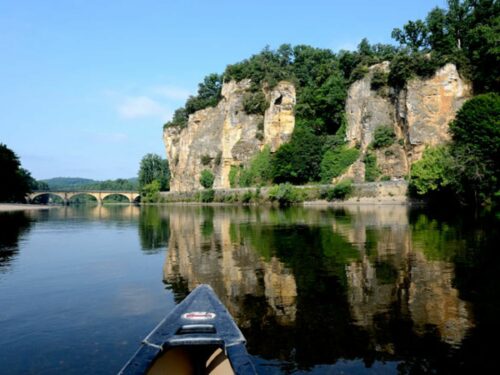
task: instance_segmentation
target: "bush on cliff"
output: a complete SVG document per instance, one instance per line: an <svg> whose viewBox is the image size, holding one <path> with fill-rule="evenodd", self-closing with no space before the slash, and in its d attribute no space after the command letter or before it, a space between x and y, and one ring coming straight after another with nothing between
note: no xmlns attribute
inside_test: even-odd
<svg viewBox="0 0 500 375"><path fill-rule="evenodd" d="M395 142L396 136L393 128L389 126L380 126L376 128L374 132L374 136L372 144L373 148L377 149L390 146Z"/></svg>
<svg viewBox="0 0 500 375"><path fill-rule="evenodd" d="M342 146L326 151L323 157L320 168L321 168L321 182L326 183L331 183L332 179L339 176L346 171L348 167L352 164L358 159L360 151L355 148L347 148L346 146Z"/></svg>
<svg viewBox="0 0 500 375"><path fill-rule="evenodd" d="M206 169L201 172L201 173L199 181L202 186L207 189L211 188L213 186L214 180L214 176L212 172L210 170Z"/></svg>

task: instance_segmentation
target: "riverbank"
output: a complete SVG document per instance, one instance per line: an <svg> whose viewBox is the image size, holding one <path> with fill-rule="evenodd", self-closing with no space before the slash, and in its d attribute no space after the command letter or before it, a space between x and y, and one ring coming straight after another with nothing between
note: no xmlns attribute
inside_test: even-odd
<svg viewBox="0 0 500 375"><path fill-rule="evenodd" d="M316 185L290 186L286 194L293 197L290 202L308 205L364 204L405 204L410 203L408 196L408 183L403 180L400 181L387 181L352 184L345 196L331 194L336 185ZM245 203L252 203L257 204L270 203L276 200L276 191L276 186L238 188L224 189L202 190L187 192L161 192L159 203L214 203L218 204Z"/></svg>
<svg viewBox="0 0 500 375"><path fill-rule="evenodd" d="M58 206L38 205L33 204L11 203L0 203L0 212L16 211L31 210L40 210L49 209L57 207Z"/></svg>

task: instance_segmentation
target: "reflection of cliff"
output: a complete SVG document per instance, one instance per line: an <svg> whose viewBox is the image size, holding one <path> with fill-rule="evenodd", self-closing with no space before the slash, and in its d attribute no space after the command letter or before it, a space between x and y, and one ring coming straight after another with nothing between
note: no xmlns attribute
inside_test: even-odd
<svg viewBox="0 0 500 375"><path fill-rule="evenodd" d="M346 210L353 213L354 222L348 226L340 224L337 230L357 244L361 254L361 260L353 261L346 265L348 284L348 297L354 321L369 330L373 330L377 316L387 314L389 310L395 308L401 313L409 316L413 323L413 331L419 335L424 335L431 326L436 327L443 341L453 345L458 345L472 326L472 318L468 304L459 298L458 291L453 285L454 267L452 263L437 259L428 259L425 254L425 249L415 245L411 228L408 222L407 208L403 206L392 206L388 207L353 207Z"/></svg>
<svg viewBox="0 0 500 375"><path fill-rule="evenodd" d="M266 315L274 318L280 325L289 325L295 321L296 313L295 301L297 293L294 275L277 258L272 257L266 262L240 233L238 218L219 210L215 215L213 210L209 208L194 212L190 210L175 210L170 217L170 235L167 258L164 267L164 279L169 283L178 284L186 281L189 291L202 282L211 285L231 313L242 327L249 325L250 314L245 299L248 295L252 298L265 298L267 305Z"/></svg>

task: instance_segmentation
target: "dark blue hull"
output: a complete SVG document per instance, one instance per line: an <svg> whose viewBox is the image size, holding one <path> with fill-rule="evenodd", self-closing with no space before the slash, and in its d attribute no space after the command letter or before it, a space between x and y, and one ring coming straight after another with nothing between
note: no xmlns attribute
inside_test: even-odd
<svg viewBox="0 0 500 375"><path fill-rule="evenodd" d="M200 285L189 294L144 340L140 348L119 373L127 375L134 374L147 374L154 366L159 367L160 358L171 349L180 350L188 356L191 368L196 373L207 373L206 363L211 354L217 351L228 360L234 373L239 375L256 374L255 368L246 349L246 340L227 310L217 297L211 287L207 285Z"/></svg>

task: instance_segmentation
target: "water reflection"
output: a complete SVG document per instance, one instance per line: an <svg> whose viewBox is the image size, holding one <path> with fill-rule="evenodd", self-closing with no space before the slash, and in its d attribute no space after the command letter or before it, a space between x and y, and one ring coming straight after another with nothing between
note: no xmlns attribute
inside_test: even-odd
<svg viewBox="0 0 500 375"><path fill-rule="evenodd" d="M412 217L405 206L372 207L352 206L338 210L315 208L294 208L284 210L232 207L221 208L173 207L169 209L170 235L164 269L164 280L173 289L179 301L199 283L210 283L247 335L250 352L261 357L279 361L282 371L289 372L295 369L310 369L319 364L336 363L339 359L362 360L367 368L381 361L395 360L400 362L399 371L403 373L427 368L439 368L461 344L475 325L471 304L462 297L456 286L455 259L464 253L466 244L458 230L422 214Z"/></svg>
<svg viewBox="0 0 500 375"><path fill-rule="evenodd" d="M14 258L15 258L19 251L18 244L20 237L30 229L32 220L28 213L22 212L6 212L0 214L0 273L5 272L10 266Z"/></svg>

